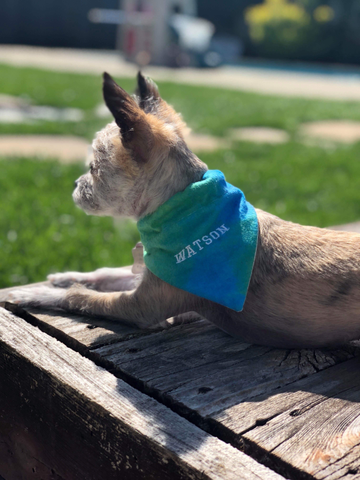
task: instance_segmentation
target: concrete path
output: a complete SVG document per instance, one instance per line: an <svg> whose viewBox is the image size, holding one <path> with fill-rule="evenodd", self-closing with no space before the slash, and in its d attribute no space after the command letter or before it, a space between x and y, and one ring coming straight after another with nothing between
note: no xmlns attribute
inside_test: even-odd
<svg viewBox="0 0 360 480"><path fill-rule="evenodd" d="M33 157L41 159L56 159L63 163L69 163L81 161L84 162L88 154L91 142L79 137L58 135L0 135L0 157ZM186 138L187 143L191 150L198 152L211 151L230 146L231 142L226 139L218 138L208 135L189 133Z"/></svg>
<svg viewBox="0 0 360 480"><path fill-rule="evenodd" d="M191 68L179 69L173 69L162 67L147 67L144 72L157 80L166 80L174 82L198 85L215 86L231 89L286 96L338 100L353 100L360 101L360 75L331 75L268 69L269 68L233 67L226 66L218 69L195 69ZM124 61L116 51L97 51L66 49L58 49L24 46L0 45L0 62L20 66L30 66L52 70L95 74L100 75L103 71L107 71L113 75L133 78L138 70L136 66Z"/></svg>
<svg viewBox="0 0 360 480"><path fill-rule="evenodd" d="M70 163L78 161L85 162L88 150L89 142L82 138L69 136L47 135L0 135L0 147L1 157L35 157L41 159L56 159L63 163Z"/></svg>

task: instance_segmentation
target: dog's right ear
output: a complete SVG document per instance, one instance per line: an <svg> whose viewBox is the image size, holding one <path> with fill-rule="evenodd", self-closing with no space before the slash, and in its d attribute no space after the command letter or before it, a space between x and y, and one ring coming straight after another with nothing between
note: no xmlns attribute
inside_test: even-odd
<svg viewBox="0 0 360 480"><path fill-rule="evenodd" d="M144 113L134 99L123 89L116 83L110 75L105 72L103 75L103 94L105 102L121 131L121 139L124 146L132 150L136 160L146 161L148 151L152 138L150 126L147 121Z"/></svg>
<svg viewBox="0 0 360 480"><path fill-rule="evenodd" d="M178 135L182 137L188 130L180 115L165 101L161 97L156 83L148 77L143 76L139 70L137 77L137 86L136 93L139 99L139 106L146 114L150 114L158 118L175 129Z"/></svg>
<svg viewBox="0 0 360 480"><path fill-rule="evenodd" d="M152 111L154 105L158 104L161 99L158 88L154 81L148 77L143 76L140 70L137 76L137 86L136 93L139 98L139 107L147 113Z"/></svg>

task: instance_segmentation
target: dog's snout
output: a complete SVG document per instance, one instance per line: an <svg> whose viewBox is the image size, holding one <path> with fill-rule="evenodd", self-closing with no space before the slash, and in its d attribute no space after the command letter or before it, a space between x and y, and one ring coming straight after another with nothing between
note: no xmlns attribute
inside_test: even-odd
<svg viewBox="0 0 360 480"><path fill-rule="evenodd" d="M79 180L81 179L76 179L78 180L75 180L74 184L74 188L77 188L79 183Z"/></svg>

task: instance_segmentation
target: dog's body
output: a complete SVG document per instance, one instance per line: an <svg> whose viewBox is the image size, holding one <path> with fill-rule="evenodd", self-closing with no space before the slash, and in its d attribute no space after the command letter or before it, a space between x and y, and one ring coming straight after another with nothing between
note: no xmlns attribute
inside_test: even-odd
<svg viewBox="0 0 360 480"><path fill-rule="evenodd" d="M135 274L127 267L120 269L104 269L90 274L68 273L49 276L55 286L66 287L77 282L91 288L75 285L68 289L43 287L12 291L8 299L21 305L57 308L94 315L101 315L145 328L159 325L168 318L190 311L194 311L211 321L223 330L248 342L289 348L296 347L315 347L339 345L360 337L360 235L302 226L282 220L258 209L259 238L253 271L243 311L237 312L174 287L161 280L145 268L142 274ZM93 144L95 158L88 173L79 178L73 195L75 203L88 213L97 215L128 216L139 219L153 212L176 193L184 190L188 185L201 179L207 168L187 147L183 137L184 125L179 116L160 98L155 84L139 75L138 99L132 98L105 74L104 81L104 98L116 121L99 133Z"/></svg>

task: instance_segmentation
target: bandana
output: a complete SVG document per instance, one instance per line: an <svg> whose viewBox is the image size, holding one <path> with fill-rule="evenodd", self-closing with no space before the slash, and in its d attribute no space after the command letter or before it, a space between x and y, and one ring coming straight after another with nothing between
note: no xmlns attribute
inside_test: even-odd
<svg viewBox="0 0 360 480"><path fill-rule="evenodd" d="M215 170L206 172L200 181L190 184L184 191L177 193L162 205L153 213L139 220L138 227L144 248L144 263L153 274L173 286L227 307L236 311L241 311L245 301L255 258L258 234L258 222L254 207L247 202L242 191L226 182L223 172Z"/></svg>

